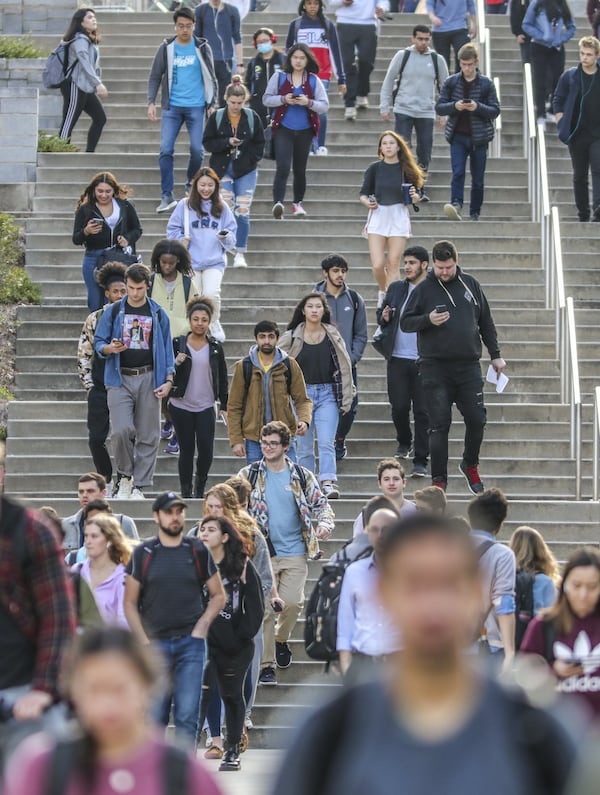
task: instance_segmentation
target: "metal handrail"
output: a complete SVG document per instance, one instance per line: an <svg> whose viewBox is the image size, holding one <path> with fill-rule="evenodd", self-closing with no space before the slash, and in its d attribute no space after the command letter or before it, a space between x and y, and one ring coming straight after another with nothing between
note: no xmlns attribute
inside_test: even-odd
<svg viewBox="0 0 600 795"><path fill-rule="evenodd" d="M581 499L582 465L581 435L582 417L582 406L579 371L575 315L573 298L569 296L566 300L566 320L568 349L567 354L570 385L571 431L571 458L575 460L576 468L575 486L577 500Z"/></svg>
<svg viewBox="0 0 600 795"><path fill-rule="evenodd" d="M531 65L527 62L524 66L523 118L524 122L524 155L528 163L528 198L532 207L532 221L538 220L538 197L536 191L536 180L538 171L536 137L537 129L533 93L533 83Z"/></svg>
<svg viewBox="0 0 600 795"><path fill-rule="evenodd" d="M502 155L502 115L501 113L495 119L494 124L495 134L491 144L490 157L495 158L500 158ZM501 108L501 90L499 78L495 77L494 76L493 80L498 100Z"/></svg>
<svg viewBox="0 0 600 795"><path fill-rule="evenodd" d="M599 463L600 459L600 387L595 387L594 392L593 441L593 500L598 502L600 491L600 467Z"/></svg>

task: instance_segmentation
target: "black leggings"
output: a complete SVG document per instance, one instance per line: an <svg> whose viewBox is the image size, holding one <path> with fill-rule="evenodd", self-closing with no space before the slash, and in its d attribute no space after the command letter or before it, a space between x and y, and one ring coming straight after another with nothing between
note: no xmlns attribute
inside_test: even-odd
<svg viewBox="0 0 600 795"><path fill-rule="evenodd" d="M314 134L312 128L301 130L291 130L280 126L274 138L274 142L276 165L276 171L273 184L273 199L275 203L284 201L285 197L287 182L291 168L293 168L293 202L297 203L303 201L306 188L306 169L311 145Z"/></svg>
<svg viewBox="0 0 600 795"><path fill-rule="evenodd" d="M565 66L565 50L563 45L559 50L531 42L531 61L532 65L536 112L538 119L545 118L546 112L546 100L552 97Z"/></svg>
<svg viewBox="0 0 600 795"><path fill-rule="evenodd" d="M178 465L181 490L185 496L191 496L194 464L194 455L197 449L198 453L196 465L196 474L194 484L194 497L202 497L210 468L212 464L216 420L214 407L211 407L200 412L191 412L177 407L170 403L169 408L177 437L180 451Z"/></svg>
<svg viewBox="0 0 600 795"><path fill-rule="evenodd" d="M104 476L107 482L111 481L113 472L111 460L106 444L110 429L109 414L106 389L94 385L88 394L87 409L88 444L93 459L95 470Z"/></svg>
<svg viewBox="0 0 600 795"><path fill-rule="evenodd" d="M225 721L227 733L227 746L239 745L242 736L246 706L243 693L245 677L254 655L254 642L250 641L248 645L236 653L222 651L208 644L208 659L204 672L199 727L203 726L212 694L217 687L225 709Z"/></svg>
<svg viewBox="0 0 600 795"><path fill-rule="evenodd" d="M63 98L63 117L59 137L65 139L70 139L74 128L82 112L90 116L92 123L88 131L86 152L94 152L107 119L102 104L96 94L82 91L72 81L68 81L61 86Z"/></svg>

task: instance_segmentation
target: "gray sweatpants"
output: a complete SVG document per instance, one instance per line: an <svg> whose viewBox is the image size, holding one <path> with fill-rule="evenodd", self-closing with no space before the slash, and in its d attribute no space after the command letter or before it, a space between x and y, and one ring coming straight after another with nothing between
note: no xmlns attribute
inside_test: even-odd
<svg viewBox="0 0 600 795"><path fill-rule="evenodd" d="M133 376L122 375L122 387L107 387L108 404L112 431L112 445L116 467L118 474L133 478L134 486L143 487L152 485L160 437L160 401L154 394L153 371L141 375Z"/></svg>

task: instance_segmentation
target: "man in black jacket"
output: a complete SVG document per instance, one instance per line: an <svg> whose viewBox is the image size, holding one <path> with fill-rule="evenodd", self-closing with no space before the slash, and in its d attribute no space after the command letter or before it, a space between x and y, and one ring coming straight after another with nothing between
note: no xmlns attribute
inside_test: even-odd
<svg viewBox="0 0 600 795"><path fill-rule="evenodd" d="M377 310L377 319L384 332L382 336L382 352L387 360L387 388L398 445L395 457L408 460L414 453L412 477L425 477L428 458L428 417L425 405L425 400L418 375L418 354L416 333L405 333L400 327L400 318L414 289L425 279L429 263L429 253L421 245L407 248L404 253L405 279L395 281L389 286L381 308ZM410 420L411 404L414 418L414 451Z"/></svg>
<svg viewBox="0 0 600 795"><path fill-rule="evenodd" d="M489 352L492 366L499 375L507 365L500 356L495 325L485 296L479 283L472 277L462 272L457 263L458 257L454 244L449 241L440 241L434 245L432 253L433 269L413 293L400 320L400 328L406 332L417 332L420 374L429 416L432 484L445 490L447 486L448 437L451 424L452 403L456 404L465 421L465 438L463 456L459 469L466 479L471 493L478 494L484 490L478 471L479 456L486 421L480 360L482 352L482 340Z"/></svg>

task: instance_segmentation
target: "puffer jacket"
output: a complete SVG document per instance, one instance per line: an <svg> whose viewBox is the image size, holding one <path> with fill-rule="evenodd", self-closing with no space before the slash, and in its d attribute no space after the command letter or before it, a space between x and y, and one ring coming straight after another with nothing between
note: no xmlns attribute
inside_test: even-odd
<svg viewBox="0 0 600 795"><path fill-rule="evenodd" d="M493 81L478 72L471 90L469 98L477 102L477 109L471 113L471 137L474 144L478 145L490 142L494 137L494 128L493 121L500 113L500 107ZM443 84L436 106L436 111L439 116L447 116L448 120L445 129L445 137L448 142L452 142L459 115L459 111L454 107L457 101L464 98L464 83L461 72L449 77Z"/></svg>

